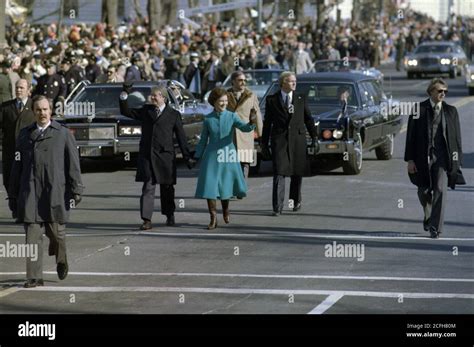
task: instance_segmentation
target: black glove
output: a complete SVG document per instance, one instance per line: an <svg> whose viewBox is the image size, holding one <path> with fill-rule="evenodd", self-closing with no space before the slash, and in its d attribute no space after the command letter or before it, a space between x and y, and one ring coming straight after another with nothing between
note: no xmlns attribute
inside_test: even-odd
<svg viewBox="0 0 474 347"><path fill-rule="evenodd" d="M317 154L319 150L319 144L316 138L312 138L312 140L311 145L310 145L313 151L313 154Z"/></svg>
<svg viewBox="0 0 474 347"><path fill-rule="evenodd" d="M271 160L272 156L270 151L267 145L261 145L261 152L262 158L264 161L268 161Z"/></svg>
<svg viewBox="0 0 474 347"><path fill-rule="evenodd" d="M186 164L189 170L190 168L190 170L193 169L195 166L197 161L195 159L189 158L186 162Z"/></svg>
<svg viewBox="0 0 474 347"><path fill-rule="evenodd" d="M8 198L8 204L9 208L13 215L14 216L16 216L17 208L17 202L16 198Z"/></svg>
<svg viewBox="0 0 474 347"><path fill-rule="evenodd" d="M123 88L122 90L128 94L130 94L132 91L133 83L131 82L124 82L123 84Z"/></svg>
<svg viewBox="0 0 474 347"><path fill-rule="evenodd" d="M74 194L73 197L75 205L76 207L82 200L82 199L81 195L77 194Z"/></svg>

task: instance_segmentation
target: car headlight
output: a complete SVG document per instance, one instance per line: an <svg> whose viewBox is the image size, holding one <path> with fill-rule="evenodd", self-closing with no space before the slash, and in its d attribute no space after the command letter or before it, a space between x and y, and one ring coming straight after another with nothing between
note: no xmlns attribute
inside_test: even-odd
<svg viewBox="0 0 474 347"><path fill-rule="evenodd" d="M119 129L119 136L140 136L141 134L141 127L139 126L120 126Z"/></svg>
<svg viewBox="0 0 474 347"><path fill-rule="evenodd" d="M102 127L92 128L93 127L89 128L89 138L90 140L109 139L114 139L115 137L115 131L114 127Z"/></svg>
<svg viewBox="0 0 474 347"><path fill-rule="evenodd" d="M322 132L322 135L323 139L327 140L331 138L332 137L332 133L334 132L330 131L332 130L326 129Z"/></svg>
<svg viewBox="0 0 474 347"><path fill-rule="evenodd" d="M343 132L342 130L337 129L335 131L334 129L332 136L334 137L332 138L338 139L342 138Z"/></svg>
<svg viewBox="0 0 474 347"><path fill-rule="evenodd" d="M440 61L442 65L449 65L451 62L451 60L447 58L442 58Z"/></svg>
<svg viewBox="0 0 474 347"><path fill-rule="evenodd" d="M418 65L418 61L415 59L409 59L408 61L408 65L411 66L416 66Z"/></svg>
<svg viewBox="0 0 474 347"><path fill-rule="evenodd" d="M471 74L470 76L471 80L473 80L474 82L474 74Z"/></svg>

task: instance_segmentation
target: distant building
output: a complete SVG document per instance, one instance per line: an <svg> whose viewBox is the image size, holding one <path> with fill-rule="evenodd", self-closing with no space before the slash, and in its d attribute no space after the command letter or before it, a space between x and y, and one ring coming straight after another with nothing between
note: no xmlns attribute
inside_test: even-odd
<svg viewBox="0 0 474 347"><path fill-rule="evenodd" d="M450 13L456 15L474 17L474 0L404 0L409 4L410 8L414 10L422 13L427 14L435 19L436 21L447 22Z"/></svg>

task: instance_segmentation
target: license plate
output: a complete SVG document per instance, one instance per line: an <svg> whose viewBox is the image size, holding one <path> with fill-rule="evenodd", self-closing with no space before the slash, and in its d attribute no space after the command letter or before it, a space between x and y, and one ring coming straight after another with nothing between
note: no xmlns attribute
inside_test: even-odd
<svg viewBox="0 0 474 347"><path fill-rule="evenodd" d="M83 157L97 157L101 156L101 148L95 147L81 147L80 150L80 156Z"/></svg>
<svg viewBox="0 0 474 347"><path fill-rule="evenodd" d="M337 144L330 144L326 145L326 148L329 149L338 149L339 147L339 145Z"/></svg>

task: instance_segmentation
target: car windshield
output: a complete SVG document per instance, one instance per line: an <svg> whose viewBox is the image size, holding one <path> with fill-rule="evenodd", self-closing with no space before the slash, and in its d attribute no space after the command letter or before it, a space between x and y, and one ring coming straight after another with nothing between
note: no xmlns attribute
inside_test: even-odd
<svg viewBox="0 0 474 347"><path fill-rule="evenodd" d="M420 46L416 49L415 53L452 53L453 51L452 47L449 45L422 45L424 46Z"/></svg>
<svg viewBox="0 0 474 347"><path fill-rule="evenodd" d="M332 61L323 61L315 63L315 72L326 72L339 71L358 70L362 68L361 61L357 60L336 60Z"/></svg>
<svg viewBox="0 0 474 347"><path fill-rule="evenodd" d="M309 106L332 106L339 107L341 104L341 100L340 96L344 90L348 90L348 106L358 107L358 103L353 84L347 83L327 82L297 82L296 93L306 95ZM275 94L280 88L276 82L269 91L267 95Z"/></svg>
<svg viewBox="0 0 474 347"><path fill-rule="evenodd" d="M105 109L119 109L119 96L122 91L122 86L113 87L109 86L107 87L100 87L86 88L78 97L74 102L93 102L96 110ZM144 105L147 100L151 90L149 87L135 87L129 96L128 101L130 108L138 108Z"/></svg>
<svg viewBox="0 0 474 347"><path fill-rule="evenodd" d="M279 76L281 72L279 71L269 71L247 72L244 71L247 81L246 85L249 87L270 85L272 82L278 80ZM230 78L224 83L223 87L227 88L232 86L232 82L231 82Z"/></svg>

